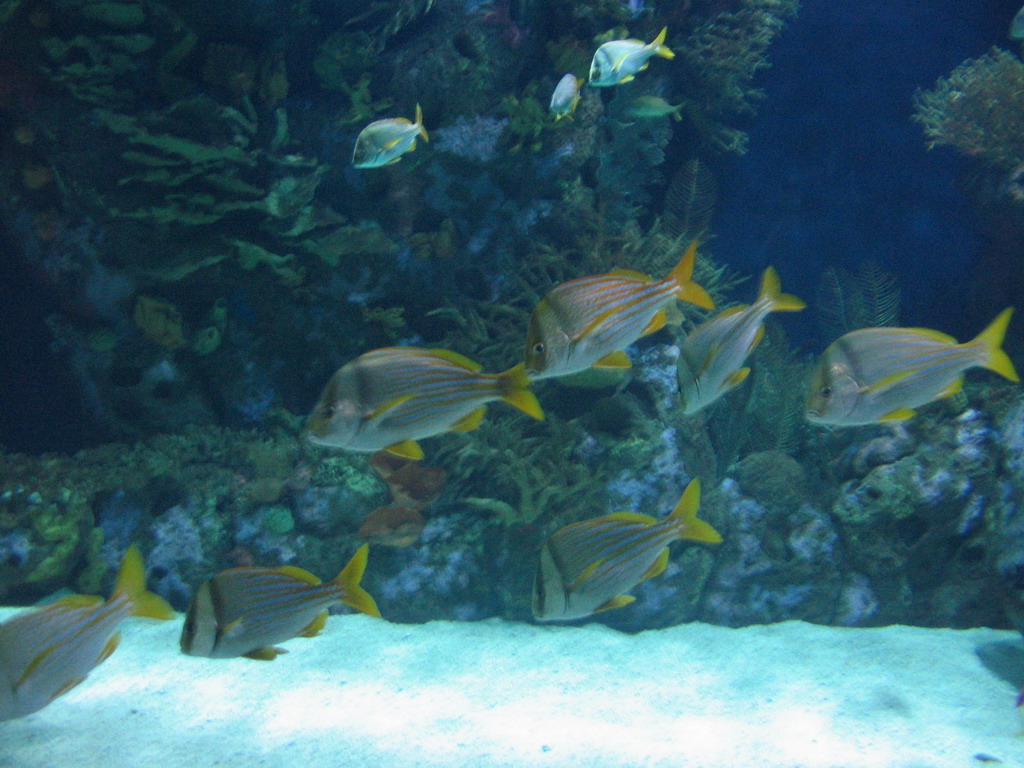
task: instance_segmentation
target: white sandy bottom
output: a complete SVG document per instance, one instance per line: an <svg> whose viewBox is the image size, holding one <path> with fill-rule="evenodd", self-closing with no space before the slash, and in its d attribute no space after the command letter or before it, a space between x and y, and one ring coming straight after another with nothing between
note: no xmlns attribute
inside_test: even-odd
<svg viewBox="0 0 1024 768"><path fill-rule="evenodd" d="M1000 758L1008 768L1024 766L1024 741L1014 703L1016 690L982 666L975 649L988 643L1018 641L1016 633L987 630L954 631L914 628L836 629L795 622L735 629L696 624L630 636L602 627L541 627L501 622L396 625L362 616L332 617L321 637L287 642L290 652L273 662L194 659L178 653L179 621L157 624L132 619L124 626L121 647L78 688L35 715L0 725L0 768L201 768L217 766L276 768L462 766L535 766L717 768L933 768L983 766L977 754Z"/></svg>

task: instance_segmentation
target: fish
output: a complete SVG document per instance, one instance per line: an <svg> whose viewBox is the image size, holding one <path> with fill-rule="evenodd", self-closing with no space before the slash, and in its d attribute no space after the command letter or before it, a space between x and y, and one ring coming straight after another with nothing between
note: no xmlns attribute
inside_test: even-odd
<svg viewBox="0 0 1024 768"><path fill-rule="evenodd" d="M353 153L352 163L355 168L374 168L397 163L405 153L412 151L416 148L417 137L422 137L424 141L429 141L429 136L423 124L422 108L417 103L414 122L404 118L391 118L374 121L361 130L356 140Z"/></svg>
<svg viewBox="0 0 1024 768"><path fill-rule="evenodd" d="M1011 22L1008 34L1009 39L1020 40L1024 39L1024 6L1022 6L1015 15Z"/></svg>
<svg viewBox="0 0 1024 768"><path fill-rule="evenodd" d="M139 550L134 545L128 548L121 564L113 595L106 601L97 596L70 595L43 607L23 612L0 624L0 721L15 719L40 710L84 681L92 670L107 659L119 645L119 625L127 616L141 616L164 620L175 618L175 611L163 599L145 589L145 567Z"/></svg>
<svg viewBox="0 0 1024 768"><path fill-rule="evenodd" d="M668 27L662 29L658 36L649 45L637 39L613 40L602 44L595 53L592 60L589 76L589 85L603 87L618 85L633 80L636 74L646 69L649 65L649 60L655 56L671 59L675 56L674 52L664 44Z"/></svg>
<svg viewBox="0 0 1024 768"><path fill-rule="evenodd" d="M481 374L481 365L449 350L408 347L390 347L367 352L341 367L327 383L306 424L307 438L314 444L360 452L386 451L408 459L422 459L423 451L416 441L449 431L470 431L478 427L485 415L487 402L502 400L538 420L545 418L540 404L529 388L530 383L521 364L499 374Z"/></svg>
<svg viewBox="0 0 1024 768"><path fill-rule="evenodd" d="M850 426L910 419L916 414L916 408L932 401L952 396L961 392L965 370L975 367L989 368L1014 383L1020 380L1012 362L1001 347L1013 311L1012 307L1003 310L974 340L963 343L941 332L925 328L865 328L845 334L824 351L811 378L805 403L805 416L809 422L823 425Z"/></svg>
<svg viewBox="0 0 1024 768"><path fill-rule="evenodd" d="M750 368L743 365L746 359L759 344L764 334L764 321L769 313L777 311L799 311L806 307L806 303L794 296L781 293L779 278L775 269L769 266L762 275L759 297L753 304L736 306L725 310L695 328L686 338L680 348L680 354L677 364L678 378L685 414L691 415L708 406L744 381L750 373Z"/></svg>
<svg viewBox="0 0 1024 768"><path fill-rule="evenodd" d="M583 80L568 72L560 79L553 92L550 103L550 111L554 115L556 122L563 117L571 118L580 100L580 90Z"/></svg>
<svg viewBox="0 0 1024 768"><path fill-rule="evenodd" d="M698 244L694 241L668 276L660 281L633 270L616 270L606 274L575 279L556 286L538 303L529 322L525 357L526 373L532 380L571 374L591 367L628 368L631 362L623 350L638 339L660 329L667 323L666 310L676 300L686 301L706 309L714 309L714 303L704 288L691 280Z"/></svg>
<svg viewBox="0 0 1024 768"><path fill-rule="evenodd" d="M674 510L660 521L648 515L630 512L621 512L574 523L557 530L542 546L535 575L532 598L533 617L539 621L566 621L625 606L635 600L628 592L640 582L658 576L667 568L669 556L668 544L677 538L717 544L723 539L711 525L697 517L700 498L700 481L696 477L687 486Z"/></svg>
<svg viewBox="0 0 1024 768"><path fill-rule="evenodd" d="M296 637L314 637L325 627L329 606L343 603L363 613L380 618L380 612L372 596L360 586L368 558L368 544L363 544L333 581L323 583L308 571L294 566L274 568L253 566L230 569L219 573L201 585L195 594L188 610L180 639L180 649L186 655L211 658L229 658L244 657L257 660L271 660L288 651L274 644Z"/></svg>
<svg viewBox="0 0 1024 768"><path fill-rule="evenodd" d="M674 121L682 121L681 112L686 103L672 105L662 97L645 95L635 99L626 110L627 115L640 119L654 119L666 116L670 116Z"/></svg>

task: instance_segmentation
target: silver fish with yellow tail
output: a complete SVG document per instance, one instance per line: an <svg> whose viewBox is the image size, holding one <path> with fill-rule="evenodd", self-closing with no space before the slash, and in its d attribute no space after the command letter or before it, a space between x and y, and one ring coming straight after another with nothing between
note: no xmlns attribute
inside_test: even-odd
<svg viewBox="0 0 1024 768"><path fill-rule="evenodd" d="M449 431L469 431L478 427L485 415L487 402L502 400L536 419L543 419L542 408L531 391L522 364L500 374L481 374L481 365L449 350L410 347L391 347L368 352L343 366L331 377L307 421L306 428L309 441L320 445L364 452L388 451L403 458L420 459L424 454L416 441Z"/></svg>
<svg viewBox="0 0 1024 768"><path fill-rule="evenodd" d="M727 309L701 324L688 335L680 348L680 354L677 364L678 378L685 414L690 415L705 408L746 379L751 370L743 364L764 337L764 319L769 313L779 311L800 311L807 305L795 296L781 293L779 278L774 268L770 267L763 273L759 297L753 304L737 306Z"/></svg>
<svg viewBox="0 0 1024 768"><path fill-rule="evenodd" d="M120 624L127 616L142 616L164 620L175 618L175 612L163 599L145 590L145 569L139 550L133 545L125 554L112 597L106 601L94 596L72 595L40 608L21 613L0 624L0 721L21 717L41 709L85 680L91 671L110 656L118 645Z"/></svg>
<svg viewBox="0 0 1024 768"><path fill-rule="evenodd" d="M630 362L624 350L637 339L661 329L666 324L666 308L679 299L706 309L714 308L713 300L704 289L692 280L697 245L695 240L690 246L670 274L661 281L632 270L616 270L606 274L575 279L556 286L537 304L529 323L526 352L526 372L533 379L568 375L592 367L629 368Z"/></svg>
<svg viewBox="0 0 1024 768"><path fill-rule="evenodd" d="M371 616L381 617L374 599L359 585L367 565L368 545L363 544L334 581L323 583L308 571L290 565L278 568L244 567L223 571L206 582L197 590L188 611L180 640L181 651L188 655L215 658L233 658L241 656L258 660L270 660L287 651L274 645L295 637L313 637L325 627L329 606L342 603Z"/></svg>
<svg viewBox="0 0 1024 768"><path fill-rule="evenodd" d="M668 116L677 121L682 121L681 111L687 106L683 103L672 105L662 97L650 95L645 95L636 98L626 109L626 114L632 117L642 119L655 119Z"/></svg>
<svg viewBox="0 0 1024 768"><path fill-rule="evenodd" d="M660 521L650 516L629 512L618 513L571 524L555 532L542 547L535 577L532 601L533 616L539 621L568 621L627 605L636 599L626 593L640 582L658 576L667 568L669 556L668 544L679 538L709 543L720 543L721 537L711 525L697 517L700 498L700 482L695 478L687 487L673 512Z"/></svg>
<svg viewBox="0 0 1024 768"><path fill-rule="evenodd" d="M584 81L569 72L563 76L555 87L551 99L549 108L556 121L564 117L571 117L580 101L580 87Z"/></svg>
<svg viewBox="0 0 1024 768"><path fill-rule="evenodd" d="M675 56L674 52L664 44L667 32L666 26L652 42L648 43L635 39L615 40L604 43L598 48L593 57L589 75L589 85L602 87L618 85L633 80L636 74L646 69L649 65L649 60L656 55L670 60Z"/></svg>
<svg viewBox="0 0 1024 768"><path fill-rule="evenodd" d="M914 416L916 408L932 401L952 396L962 391L964 371L974 367L989 368L1011 381L1020 382L1012 362L1001 347L1013 309L1007 307L973 340L962 343L944 333L924 328L867 328L845 334L825 350L811 379L805 404L805 416L810 422L827 425L848 426L909 419Z"/></svg>
<svg viewBox="0 0 1024 768"><path fill-rule="evenodd" d="M417 103L414 122L404 118L391 118L374 121L365 127L358 136L354 148L352 162L356 169L374 168L397 163L404 154L415 149L417 138L422 137L424 141L429 141L429 136L423 124L422 110Z"/></svg>

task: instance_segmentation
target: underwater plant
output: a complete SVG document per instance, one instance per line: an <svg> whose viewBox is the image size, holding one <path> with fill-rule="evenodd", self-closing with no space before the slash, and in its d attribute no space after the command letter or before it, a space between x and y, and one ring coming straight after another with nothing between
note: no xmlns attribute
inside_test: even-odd
<svg viewBox="0 0 1024 768"><path fill-rule="evenodd" d="M823 338L830 342L846 333L860 328L898 325L900 308L900 290L896 276L875 262L864 262L858 266L856 274L837 266L826 269L816 292L815 303Z"/></svg>

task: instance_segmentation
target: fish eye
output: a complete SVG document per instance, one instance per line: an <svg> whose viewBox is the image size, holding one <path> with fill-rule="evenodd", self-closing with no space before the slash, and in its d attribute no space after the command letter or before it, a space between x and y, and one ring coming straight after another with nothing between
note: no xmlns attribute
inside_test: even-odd
<svg viewBox="0 0 1024 768"><path fill-rule="evenodd" d="M827 398L831 396L832 392L832 388L826 385L820 388L819 393L822 397Z"/></svg>
<svg viewBox="0 0 1024 768"><path fill-rule="evenodd" d="M323 407L322 415L326 419L331 419L336 412L335 406L331 405Z"/></svg>
<svg viewBox="0 0 1024 768"><path fill-rule="evenodd" d="M542 354L545 350L545 346L543 342L538 342L533 346L533 350L534 354Z"/></svg>

